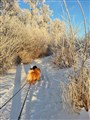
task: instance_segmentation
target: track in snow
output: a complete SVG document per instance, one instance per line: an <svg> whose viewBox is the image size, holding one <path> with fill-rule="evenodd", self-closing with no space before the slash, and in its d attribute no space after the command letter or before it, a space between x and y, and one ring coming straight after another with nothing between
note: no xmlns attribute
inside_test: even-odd
<svg viewBox="0 0 90 120"><path fill-rule="evenodd" d="M30 67L31 66L36 65L40 68L42 73L41 80L40 82L36 82L36 84L30 87L27 98L24 105L21 116L21 120L41 120L46 119L44 120L49 120L56 119L54 120L61 119L70 119L74 120L76 119L80 120L81 117L86 120L89 120L89 118L88 114L84 112L86 114L82 114L82 116L81 116L74 114L70 114L65 111L67 110L63 110L61 95L60 81L66 80L65 74L67 73L67 69L58 70L53 68L50 59L52 58L48 57L47 58L39 59L32 62L32 64L18 66L18 67L16 70L16 75L14 82L15 83L14 86L12 93L12 94L16 92L21 86L21 83L26 82L22 80L25 76ZM28 88L28 85L27 85L8 103L3 109L2 107L1 115L1 119L4 120L8 119L13 120L18 120L18 117L22 108ZM17 81L15 81L16 80L17 78ZM10 93L9 96L11 93L10 91Z"/></svg>

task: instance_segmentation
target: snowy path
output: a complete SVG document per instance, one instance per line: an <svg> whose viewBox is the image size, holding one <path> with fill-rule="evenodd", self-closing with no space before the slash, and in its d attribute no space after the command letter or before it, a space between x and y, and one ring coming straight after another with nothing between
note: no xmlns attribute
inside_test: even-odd
<svg viewBox="0 0 90 120"><path fill-rule="evenodd" d="M84 111L82 111L80 115L69 113L65 110L63 110L62 100L61 98L61 94L60 81L62 81L66 80L65 74L67 73L67 69L57 70L56 68L52 68L51 58L49 57L45 57L47 58L39 59L34 61L30 64L17 66L16 71L14 69L10 71L9 71L8 75L5 76L1 78L0 87L1 87L0 92L0 106L5 103L8 99L20 89L22 85L26 82L25 79L26 74L30 67L31 66L36 65L41 68L42 73L41 77L41 81L30 87L30 91L29 91L25 105L22 113L21 120L63 120L69 119L67 120L76 120L74 119L83 120L89 120L89 114ZM2 108L0 112L0 116L1 120L7 120L5 119L14 120L18 120L18 117L24 100L26 95L27 90L29 85L27 84L5 107Z"/></svg>

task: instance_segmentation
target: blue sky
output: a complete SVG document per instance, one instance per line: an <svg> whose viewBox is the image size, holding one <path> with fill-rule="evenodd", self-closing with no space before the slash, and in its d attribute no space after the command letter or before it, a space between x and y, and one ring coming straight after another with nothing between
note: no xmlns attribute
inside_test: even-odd
<svg viewBox="0 0 90 120"><path fill-rule="evenodd" d="M72 25L78 28L79 28L79 35L82 37L84 34L83 18L82 14L76 0L66 0L67 6L69 10L71 19ZM64 13L62 8L64 8L64 10L65 12L65 7L64 7L63 0L46 0L45 4L46 2L47 6L48 4L50 8L53 12L53 15L50 17L53 19L60 18L58 19L63 20L62 18L64 18L62 17L66 18L66 14ZM90 0L79 0L84 10L84 11L86 18L86 22L87 32L89 28L90 31ZM28 4L24 3L23 0L19 0L18 5L19 3L19 6L23 9L30 9Z"/></svg>

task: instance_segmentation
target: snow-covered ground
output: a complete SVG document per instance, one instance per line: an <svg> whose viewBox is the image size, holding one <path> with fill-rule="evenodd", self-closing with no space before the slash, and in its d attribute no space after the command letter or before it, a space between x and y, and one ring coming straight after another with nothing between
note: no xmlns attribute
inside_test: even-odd
<svg viewBox="0 0 90 120"><path fill-rule="evenodd" d="M28 94L26 102L24 108L22 112L21 120L68 120L89 120L89 113L84 110L82 110L80 114L72 113L68 112L65 108L64 110L63 107L61 96L62 96L61 91L60 82L62 81L66 81L66 75L68 71L68 69L59 69L59 70L52 65L51 57L45 57L45 58L34 60L31 64L25 65L20 65L15 68L8 71L8 74L2 77L0 77L0 107L12 96L24 85L26 81L25 80L26 74L31 66L36 65L41 69L42 74L41 75L41 81L30 87L30 90ZM12 120L18 120L18 118L23 102L25 98L26 94L29 84L27 84L9 103L4 107L0 110L0 119L3 120L7 120L5 119ZM69 70L70 72L70 69Z"/></svg>

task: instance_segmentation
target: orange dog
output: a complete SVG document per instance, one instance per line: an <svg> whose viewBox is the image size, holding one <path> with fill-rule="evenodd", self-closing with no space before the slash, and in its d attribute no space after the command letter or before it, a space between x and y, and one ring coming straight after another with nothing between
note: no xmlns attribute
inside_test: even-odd
<svg viewBox="0 0 90 120"><path fill-rule="evenodd" d="M39 68L36 67L38 66L32 66L34 67L30 69L27 75L27 81L31 84L35 84L36 79L37 80L40 80L41 72Z"/></svg>

